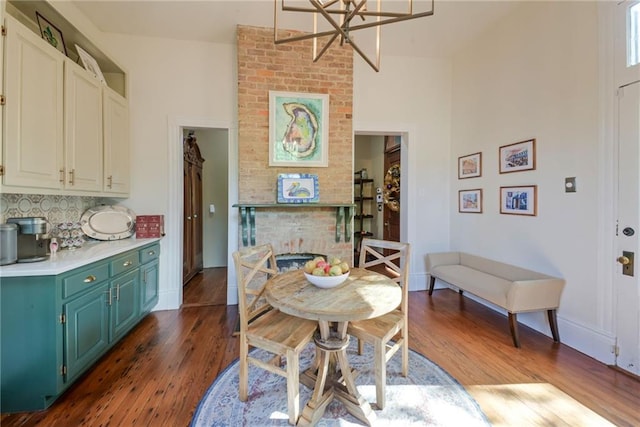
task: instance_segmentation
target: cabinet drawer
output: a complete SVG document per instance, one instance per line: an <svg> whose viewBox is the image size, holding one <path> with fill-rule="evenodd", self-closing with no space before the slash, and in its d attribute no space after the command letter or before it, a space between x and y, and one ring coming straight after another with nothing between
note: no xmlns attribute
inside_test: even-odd
<svg viewBox="0 0 640 427"><path fill-rule="evenodd" d="M110 264L111 271L111 275L115 276L120 274L134 269L138 267L140 263L137 251L132 251L113 259Z"/></svg>
<svg viewBox="0 0 640 427"><path fill-rule="evenodd" d="M109 265L105 263L100 265L95 265L88 269L82 270L82 271L71 275L62 279L62 288L63 298L67 298L90 287L100 283L109 278Z"/></svg>
<svg viewBox="0 0 640 427"><path fill-rule="evenodd" d="M140 264L144 264L154 260L158 258L160 253L160 244L156 244L149 247L144 248L139 251L140 257Z"/></svg>

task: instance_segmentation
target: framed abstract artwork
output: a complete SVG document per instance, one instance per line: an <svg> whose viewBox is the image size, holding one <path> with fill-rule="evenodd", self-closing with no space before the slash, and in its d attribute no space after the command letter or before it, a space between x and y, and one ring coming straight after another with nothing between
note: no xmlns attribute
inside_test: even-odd
<svg viewBox="0 0 640 427"><path fill-rule="evenodd" d="M530 185L528 186L516 186L500 187L500 213L505 214L537 216L537 185Z"/></svg>
<svg viewBox="0 0 640 427"><path fill-rule="evenodd" d="M520 142L499 147L499 171L501 174L528 170L534 170L536 166L535 151L535 139L532 139Z"/></svg>
<svg viewBox="0 0 640 427"><path fill-rule="evenodd" d="M470 190L459 190L459 213L482 213L482 189L474 189Z"/></svg>
<svg viewBox="0 0 640 427"><path fill-rule="evenodd" d="M319 201L318 176L311 174L303 174L295 173L293 174L279 174L277 185L277 203L314 203Z"/></svg>
<svg viewBox="0 0 640 427"><path fill-rule="evenodd" d="M329 95L325 94L297 93L269 91L269 166L312 167L328 167L329 102Z"/></svg>
<svg viewBox="0 0 640 427"><path fill-rule="evenodd" d="M476 153L464 156L458 158L458 179L463 179L467 178L480 177L482 173L481 165L482 153L478 152L480 153Z"/></svg>

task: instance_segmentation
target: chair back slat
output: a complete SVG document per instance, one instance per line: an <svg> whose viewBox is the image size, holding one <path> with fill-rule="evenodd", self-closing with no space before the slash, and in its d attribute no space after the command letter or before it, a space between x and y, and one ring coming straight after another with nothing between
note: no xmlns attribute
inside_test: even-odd
<svg viewBox="0 0 640 427"><path fill-rule="evenodd" d="M233 257L237 276L240 322L240 332L243 333L251 322L256 318L272 308L267 302L263 295L265 286L268 280L278 274L273 247L269 244L265 244L240 250L233 253Z"/></svg>
<svg viewBox="0 0 640 427"><path fill-rule="evenodd" d="M408 280L409 276L410 256L410 243L397 242L368 238L364 238L361 243L361 247L359 263L359 267L369 269L379 265L383 265L388 276L402 287L402 296L401 310L406 313L408 304L407 302L409 285Z"/></svg>

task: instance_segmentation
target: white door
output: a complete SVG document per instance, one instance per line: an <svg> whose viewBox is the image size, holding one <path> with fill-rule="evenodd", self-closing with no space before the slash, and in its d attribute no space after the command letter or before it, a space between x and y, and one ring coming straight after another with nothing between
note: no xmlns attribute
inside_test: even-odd
<svg viewBox="0 0 640 427"><path fill-rule="evenodd" d="M618 257L624 257L623 250L634 254L634 262L629 261L634 270L633 276L623 274L624 267L619 261L626 262L626 258L619 258L614 281L616 308L614 315L617 342L616 355L616 366L640 376L640 279L640 260L635 258L640 257L640 85L640 0L619 2L616 7L615 32L615 78L618 91L617 143L618 147L618 221L615 242Z"/></svg>
<svg viewBox="0 0 640 427"><path fill-rule="evenodd" d="M640 376L640 288L638 278L640 274L639 250L640 228L640 173L639 169L640 141L640 81L619 89L618 93L619 115L618 143L619 149L618 206L618 223L616 240L619 258L615 280L616 304L616 333L617 339L616 366ZM633 269L633 276L623 274L625 267ZM633 253L634 257L628 256Z"/></svg>

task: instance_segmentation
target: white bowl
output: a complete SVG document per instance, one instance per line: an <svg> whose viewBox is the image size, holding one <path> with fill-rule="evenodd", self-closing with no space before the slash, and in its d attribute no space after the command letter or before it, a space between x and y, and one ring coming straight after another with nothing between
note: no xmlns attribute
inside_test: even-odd
<svg viewBox="0 0 640 427"><path fill-rule="evenodd" d="M309 282L318 287L323 288L332 288L341 284L348 278L350 272L345 273L341 275L333 276L317 276L303 272Z"/></svg>

